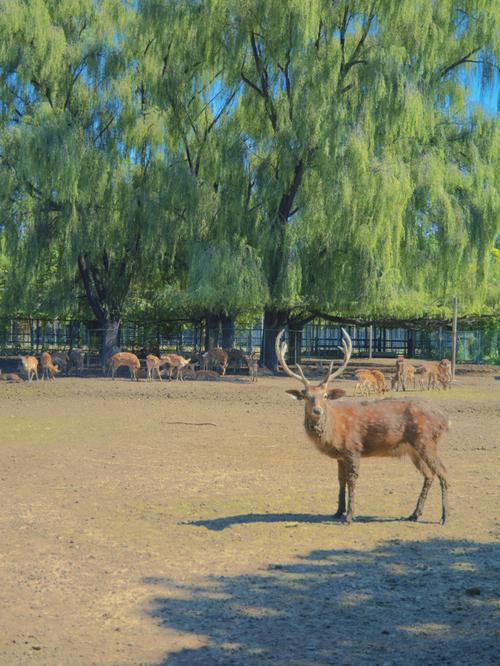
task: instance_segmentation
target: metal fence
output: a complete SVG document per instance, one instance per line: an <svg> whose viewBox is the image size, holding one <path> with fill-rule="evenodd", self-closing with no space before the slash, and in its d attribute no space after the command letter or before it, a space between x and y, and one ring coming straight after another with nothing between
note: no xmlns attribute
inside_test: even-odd
<svg viewBox="0 0 500 666"><path fill-rule="evenodd" d="M24 353L38 354L44 350L66 350L79 347L88 352L89 363L98 362L98 352L103 331L90 322L57 320L12 318L0 320L0 355L10 355ZM398 354L414 358L451 358L451 331L443 327L434 331L379 327L355 326L345 326L353 341L353 356L364 357L371 355L393 357ZM203 326L181 322L129 322L122 323L119 333L119 346L123 349L142 354L154 351L158 353L172 351L180 352L202 351L204 346ZM323 321L315 321L305 326L298 335L296 354L302 358L330 358L340 356L341 326ZM475 330L459 331L457 345L457 362L500 363L500 330ZM246 352L260 352L263 339L263 329L260 321L251 327L238 327L234 329L233 346Z"/></svg>

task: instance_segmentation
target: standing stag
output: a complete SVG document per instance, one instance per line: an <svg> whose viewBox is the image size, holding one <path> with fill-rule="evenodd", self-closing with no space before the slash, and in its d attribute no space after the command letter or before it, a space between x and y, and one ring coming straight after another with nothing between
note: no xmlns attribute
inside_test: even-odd
<svg viewBox="0 0 500 666"><path fill-rule="evenodd" d="M285 361L286 343L281 343L283 329L276 339L276 354L281 365L286 373L303 384L303 390L286 391L296 399L305 401L305 431L321 453L337 460L339 484L338 510L334 517L349 523L353 520L355 505L355 487L362 457L400 457L406 453L424 477L424 483L414 511L407 519L416 521L422 513L427 495L435 475L440 479L442 503L441 523L445 522L448 510L447 497L447 472L437 454L437 443L449 426L449 420L440 410L420 400L410 399L387 398L369 402L355 399L334 399L345 395L345 391L328 389L329 382L343 372L347 365L352 351L352 342L346 331L342 328L344 360L341 366L333 373L333 360L324 380L316 386L311 385L298 364L299 375L291 371ZM346 484L348 489L348 503L346 512Z"/></svg>

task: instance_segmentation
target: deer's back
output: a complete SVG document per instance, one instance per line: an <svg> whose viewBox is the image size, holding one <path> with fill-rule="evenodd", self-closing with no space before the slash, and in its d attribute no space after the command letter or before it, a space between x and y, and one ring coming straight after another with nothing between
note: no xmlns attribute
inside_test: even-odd
<svg viewBox="0 0 500 666"><path fill-rule="evenodd" d="M330 428L332 443L343 444L347 447L352 445L359 450L362 456L398 456L405 452L407 444L413 445L419 441L436 440L448 429L449 419L442 411L424 400L387 398L380 400L372 401L340 400L329 405Z"/></svg>
<svg viewBox="0 0 500 666"><path fill-rule="evenodd" d="M118 352L111 357L111 362L115 365L133 365L140 368L140 362L138 358L135 354L128 352Z"/></svg>

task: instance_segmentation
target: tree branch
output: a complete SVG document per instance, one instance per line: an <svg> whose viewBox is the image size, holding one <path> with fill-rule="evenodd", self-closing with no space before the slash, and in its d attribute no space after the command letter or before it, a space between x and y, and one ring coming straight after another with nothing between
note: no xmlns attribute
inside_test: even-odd
<svg viewBox="0 0 500 666"><path fill-rule="evenodd" d="M464 63L468 61L470 57L482 49L477 47L461 58L445 67L442 68L439 73L439 77L442 78L446 76L450 71Z"/></svg>

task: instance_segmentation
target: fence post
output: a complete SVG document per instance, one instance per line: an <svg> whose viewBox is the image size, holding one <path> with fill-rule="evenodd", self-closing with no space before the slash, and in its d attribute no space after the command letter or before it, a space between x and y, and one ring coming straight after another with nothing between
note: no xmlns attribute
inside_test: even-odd
<svg viewBox="0 0 500 666"><path fill-rule="evenodd" d="M453 299L453 309L452 332L452 357L451 361L452 367L452 378L456 377L455 376L456 362L457 340L457 331L458 309L458 300L456 296Z"/></svg>
<svg viewBox="0 0 500 666"><path fill-rule="evenodd" d="M369 358L372 359L373 355L373 326L374 325L370 324L369 329Z"/></svg>

